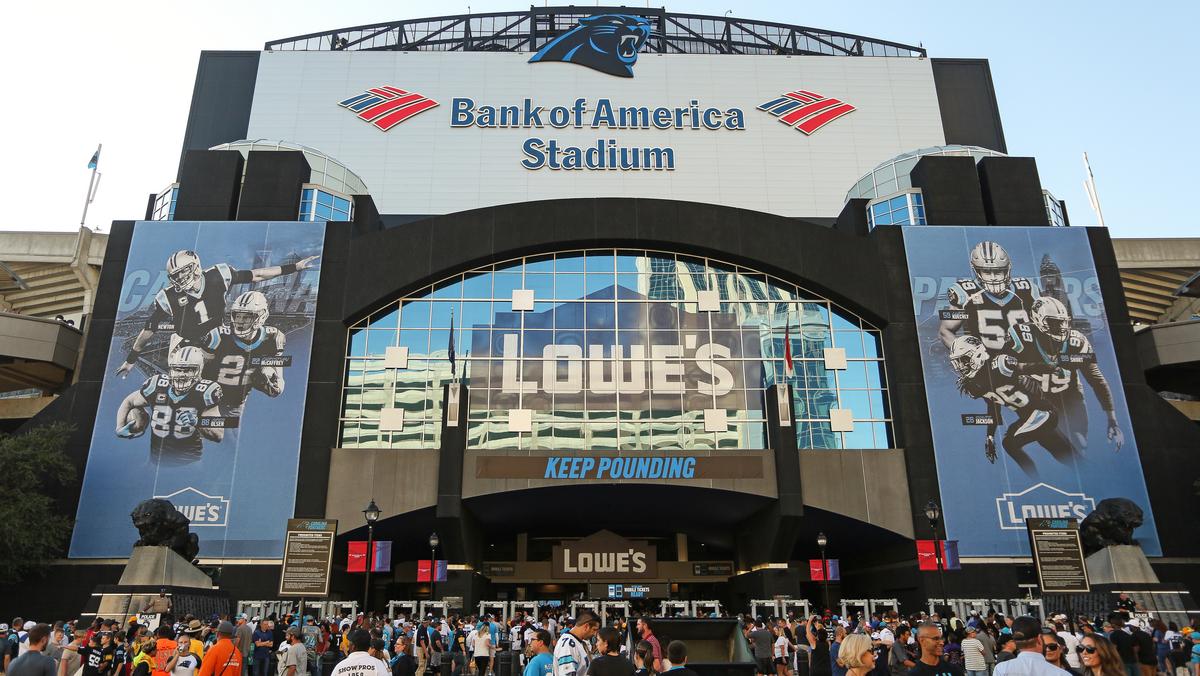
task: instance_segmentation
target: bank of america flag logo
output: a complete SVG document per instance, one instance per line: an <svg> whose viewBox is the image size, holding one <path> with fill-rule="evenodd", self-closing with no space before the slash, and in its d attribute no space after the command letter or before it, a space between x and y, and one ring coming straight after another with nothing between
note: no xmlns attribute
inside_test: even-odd
<svg viewBox="0 0 1200 676"><path fill-rule="evenodd" d="M358 118L373 125L384 132L412 117L439 105L436 101L417 93L411 92L387 85L371 88L360 94L341 101L338 105L355 113Z"/></svg>
<svg viewBox="0 0 1200 676"><path fill-rule="evenodd" d="M805 134L810 135L831 122L856 110L854 106L835 98L827 98L811 91L800 90L791 92L756 107L778 118L780 122L797 129Z"/></svg>

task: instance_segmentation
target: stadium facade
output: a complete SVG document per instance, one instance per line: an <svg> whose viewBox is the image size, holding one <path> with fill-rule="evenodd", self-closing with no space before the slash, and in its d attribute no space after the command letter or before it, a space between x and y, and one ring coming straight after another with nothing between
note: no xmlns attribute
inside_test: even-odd
<svg viewBox="0 0 1200 676"><path fill-rule="evenodd" d="M1041 184L1034 159L1008 156L987 60L930 58L922 48L813 28L647 9L570 7L392 22L269 42L263 51L202 53L176 182L150 198L145 221L113 223L76 386L35 419L71 418L79 427L70 449L85 470L82 492L63 501L77 516L66 583L41 592L46 607L63 607L115 577L137 536L126 516L141 499L166 496L191 517L203 564L217 568L221 587L238 599L275 598L287 517L339 521L334 597L360 599L362 575L345 572L349 542L367 539L361 510L372 500L383 510L373 538L391 543L390 571L374 574L371 605L434 594L417 576L434 531L450 570L435 595L477 601L597 598L597 584L640 583L653 598L720 599L736 607L772 597L819 598L809 567L822 532L841 567L834 598L1017 598L1033 582L1024 518L1084 518L1104 498L1128 498L1144 513L1135 537L1163 582L1198 585L1200 548L1194 527L1197 427L1148 385L1108 231L1071 226L1066 206ZM940 575L919 570L915 540L954 540L962 569ZM931 501L941 507L936 525L925 517Z"/></svg>

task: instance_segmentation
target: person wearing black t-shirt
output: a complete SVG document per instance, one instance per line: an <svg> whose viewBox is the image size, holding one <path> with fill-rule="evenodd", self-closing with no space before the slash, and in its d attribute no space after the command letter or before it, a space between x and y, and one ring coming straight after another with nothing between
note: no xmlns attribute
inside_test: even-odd
<svg viewBox="0 0 1200 676"><path fill-rule="evenodd" d="M462 676L467 670L467 665L470 660L469 651L467 644L467 631L464 627L463 621L459 619L454 623L455 628L450 639L450 651L453 667L452 676Z"/></svg>
<svg viewBox="0 0 1200 676"><path fill-rule="evenodd" d="M93 635L86 645L82 647L78 651L82 660L82 676L102 676L103 653L99 643L99 639L97 633Z"/></svg>
<svg viewBox="0 0 1200 676"><path fill-rule="evenodd" d="M1108 638L1116 648L1127 673L1132 675L1138 673L1137 658L1134 648L1134 640L1132 634L1125 629L1125 616L1119 612L1115 612L1109 615L1108 620L1113 629Z"/></svg>
<svg viewBox="0 0 1200 676"><path fill-rule="evenodd" d="M632 662L625 657L620 655L621 636L619 631L612 627L602 627L598 633L600 643L597 647L599 655L591 661L587 671L587 676L632 676L636 670Z"/></svg>
<svg viewBox="0 0 1200 676"><path fill-rule="evenodd" d="M806 625L806 635L808 642L812 649L810 659L810 665L809 672L811 676L832 676L832 671L829 650L828 633L825 629L819 616L814 615Z"/></svg>
<svg viewBox="0 0 1200 676"><path fill-rule="evenodd" d="M101 638L100 649L101 658L100 673L106 676L113 675L115 658L115 645L114 645L111 632L104 631L99 634Z"/></svg>
<svg viewBox="0 0 1200 676"><path fill-rule="evenodd" d="M1128 625L1132 628L1131 635L1136 651L1136 658L1140 668L1140 676L1154 676L1157 672L1157 653L1153 637L1147 632L1143 630L1141 622L1135 619L1130 621Z"/></svg>
<svg viewBox="0 0 1200 676"><path fill-rule="evenodd" d="M917 664L908 672L909 676L966 676L963 668L959 665L950 663L942 659L943 655L945 640L942 634L941 628L938 624L927 622L920 625L917 631L917 638L920 654Z"/></svg>
<svg viewBox="0 0 1200 676"><path fill-rule="evenodd" d="M687 646L683 641L675 640L670 642L667 648L666 653L667 660L671 663L672 667L663 673L672 676L698 676L697 673L686 666L687 660Z"/></svg>

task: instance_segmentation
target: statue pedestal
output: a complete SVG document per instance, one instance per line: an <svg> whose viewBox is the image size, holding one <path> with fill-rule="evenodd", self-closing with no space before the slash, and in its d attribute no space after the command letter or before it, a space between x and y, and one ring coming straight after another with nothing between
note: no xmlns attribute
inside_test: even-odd
<svg viewBox="0 0 1200 676"><path fill-rule="evenodd" d="M213 589L214 585L209 577L169 547L163 546L135 546L117 585L125 586L146 585L187 587L203 589Z"/></svg>
<svg viewBox="0 0 1200 676"><path fill-rule="evenodd" d="M217 589L208 575L167 546L136 546L133 551L117 585L97 585L83 616L97 615L108 618L125 617L136 614L173 612L178 618L188 613L201 617L229 612L229 598L224 592Z"/></svg>
<svg viewBox="0 0 1200 676"><path fill-rule="evenodd" d="M1088 556L1085 561L1090 582L1094 585L1119 584L1129 585L1158 584L1159 579L1139 546L1133 545L1110 545Z"/></svg>

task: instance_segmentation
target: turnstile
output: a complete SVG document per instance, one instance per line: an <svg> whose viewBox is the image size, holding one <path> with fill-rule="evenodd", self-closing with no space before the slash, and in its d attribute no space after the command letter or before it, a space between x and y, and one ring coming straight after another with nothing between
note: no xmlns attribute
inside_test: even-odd
<svg viewBox="0 0 1200 676"><path fill-rule="evenodd" d="M798 618L807 618L811 616L812 612L810 603L804 599L784 599L779 601L780 617L786 617L790 613L794 612Z"/></svg>
<svg viewBox="0 0 1200 676"><path fill-rule="evenodd" d="M479 604L479 614L481 617L487 614L491 614L495 616L497 621L502 624L506 622L509 616L508 607L508 603L503 601L481 601Z"/></svg>
<svg viewBox="0 0 1200 676"><path fill-rule="evenodd" d="M446 617L448 612L448 604L444 601L437 601L421 600L419 604L420 617L424 618L432 614L442 618Z"/></svg>
<svg viewBox="0 0 1200 676"><path fill-rule="evenodd" d="M756 620L762 617L768 618L773 617L779 617L783 615L780 610L780 601L776 599L752 599L750 603L750 615Z"/></svg>
<svg viewBox="0 0 1200 676"><path fill-rule="evenodd" d="M661 613L662 617L674 617L682 615L687 616L691 610L689 601L675 600L665 600L661 602Z"/></svg>
<svg viewBox="0 0 1200 676"><path fill-rule="evenodd" d="M842 618L852 617L856 614L861 612L866 617L870 617L871 613L870 604L868 599L842 599L840 604L841 616Z"/></svg>
<svg viewBox="0 0 1200 676"><path fill-rule="evenodd" d="M387 609L388 617L394 619L402 615L410 620L418 620L419 603L415 600L389 600L387 604Z"/></svg>
<svg viewBox="0 0 1200 676"><path fill-rule="evenodd" d="M580 609L586 609L592 611L597 617L601 616L600 602L592 600L577 600L571 602L570 611L572 618L577 618Z"/></svg>
<svg viewBox="0 0 1200 676"><path fill-rule="evenodd" d="M876 613L885 613L891 611L899 613L899 604L898 599L893 598L889 599L868 599L868 615L873 615Z"/></svg>
<svg viewBox="0 0 1200 676"><path fill-rule="evenodd" d="M601 613L602 623L608 627L610 618L619 616L628 619L630 616L630 602L622 600L620 601L605 601L601 602Z"/></svg>
<svg viewBox="0 0 1200 676"><path fill-rule="evenodd" d="M237 603L237 614L246 614L251 617L258 616L265 617L271 614L264 609L269 601L241 601Z"/></svg>
<svg viewBox="0 0 1200 676"><path fill-rule="evenodd" d="M329 618L339 615L352 618L358 616L358 601L328 601L323 603L322 613L322 617Z"/></svg>
<svg viewBox="0 0 1200 676"><path fill-rule="evenodd" d="M1041 621L1045 622L1045 613L1043 604L1041 599L1018 598L1009 600L1010 607L1012 611L1012 616L1028 615L1038 617Z"/></svg>
<svg viewBox="0 0 1200 676"><path fill-rule="evenodd" d="M511 606L510 616L515 617L518 612L522 612L528 617L534 620L538 619L539 611L539 606L537 601L512 601Z"/></svg>

